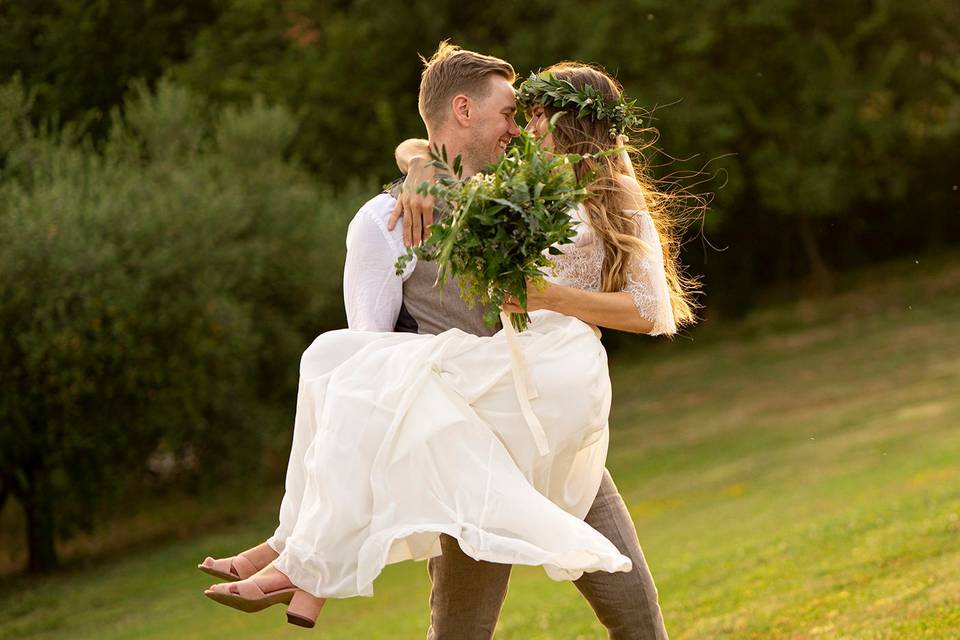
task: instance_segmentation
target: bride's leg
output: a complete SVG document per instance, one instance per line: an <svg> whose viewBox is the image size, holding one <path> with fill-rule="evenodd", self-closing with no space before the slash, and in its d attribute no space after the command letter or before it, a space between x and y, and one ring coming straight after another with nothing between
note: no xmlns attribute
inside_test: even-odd
<svg viewBox="0 0 960 640"><path fill-rule="evenodd" d="M327 376L307 381L301 376L298 392L292 444L285 481L285 492L280 506L278 527L266 542L278 555L283 549L285 541L292 531L297 519L305 485L304 457L316 433L316 419L317 395L324 396Z"/></svg>
<svg viewBox="0 0 960 640"><path fill-rule="evenodd" d="M339 370L329 384L325 421L306 456L307 476L304 496L296 526L274 565L303 590L320 597L343 597L372 594L372 582L386 563L432 555L431 544L441 532L455 537L472 557L491 561L557 565L560 575L579 575L580 566L621 572L628 561L605 539L581 520L563 511L530 486L494 431L470 409L456 387L443 380L442 367L426 368L414 364L424 375L406 379L399 364L395 366L365 366L361 372ZM389 395L392 388L415 391L402 399Z"/></svg>
<svg viewBox="0 0 960 640"><path fill-rule="evenodd" d="M322 407L330 372L368 345L389 335L344 330L324 333L316 339L304 353L301 359L293 438L285 482L285 492L280 509L278 526L274 533L266 542L274 551L274 558L283 550L285 542L294 529L298 517L306 483L305 458L311 444L315 438L318 420L318 409Z"/></svg>
<svg viewBox="0 0 960 640"><path fill-rule="evenodd" d="M285 484L285 494L281 504L279 524L273 535L264 542L231 557L216 559L209 556L197 566L200 570L225 580L245 579L268 566L278 555L296 523L304 488L304 457L316 433L316 407L321 405L327 378L331 371L371 343L390 335L365 332L333 331L320 335L303 353L300 364L300 372L293 438Z"/></svg>

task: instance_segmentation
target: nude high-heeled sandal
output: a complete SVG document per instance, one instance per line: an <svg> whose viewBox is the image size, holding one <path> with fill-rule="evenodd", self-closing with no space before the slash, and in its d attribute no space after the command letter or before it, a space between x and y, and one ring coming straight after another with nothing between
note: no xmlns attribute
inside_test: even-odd
<svg viewBox="0 0 960 640"><path fill-rule="evenodd" d="M260 570L249 560L241 554L221 559L215 559L209 556L200 564L198 564L198 569L208 574L223 580L232 581L242 580L248 578Z"/></svg>
<svg viewBox="0 0 960 640"><path fill-rule="evenodd" d="M254 579L229 583L216 584L204 592L206 596L221 604L246 612L257 612L276 604L287 604L287 619L290 624L308 628L312 628L325 602L324 598L318 598L296 587L287 587L268 592L264 592Z"/></svg>
<svg viewBox="0 0 960 640"><path fill-rule="evenodd" d="M248 578L262 569L276 558L278 554L266 541L231 558L215 559L209 556L197 567L202 571L219 579L229 581L235 581ZM252 553L254 557L259 557L262 561L268 551L272 558L263 566L257 566L250 557L244 554Z"/></svg>
<svg viewBox="0 0 960 640"><path fill-rule="evenodd" d="M307 628L313 628L316 620L326 600L322 598L318 598L307 592L299 589L292 597L287 609L287 621L291 624Z"/></svg>

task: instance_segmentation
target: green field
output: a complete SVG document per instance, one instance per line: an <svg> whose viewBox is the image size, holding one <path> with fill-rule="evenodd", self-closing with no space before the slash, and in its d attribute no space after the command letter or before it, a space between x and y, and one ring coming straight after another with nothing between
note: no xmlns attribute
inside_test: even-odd
<svg viewBox="0 0 960 640"><path fill-rule="evenodd" d="M637 338L637 347L618 351L612 359L614 406L609 467L633 514L643 549L655 577L668 630L673 639L728 638L960 638L960 255L893 264L845 278L836 294L824 299L777 302L776 297L741 322L710 322L691 339L657 342ZM40 579L12 578L0 585L0 638L159 639L306 637L309 632L286 625L281 607L251 616L218 606L201 595L211 580L193 567L205 554L228 554L262 540L273 530L276 493L244 503L233 497L229 508L245 517L207 527L198 505L184 504L129 516L108 530L103 540L154 527L162 538L110 554L86 564L75 559L64 573ZM428 584L425 563L391 566L377 583L375 598L329 602L313 635L329 639L422 639L426 630ZM538 569L516 568L496 638L520 640L607 637L571 584L552 582Z"/></svg>

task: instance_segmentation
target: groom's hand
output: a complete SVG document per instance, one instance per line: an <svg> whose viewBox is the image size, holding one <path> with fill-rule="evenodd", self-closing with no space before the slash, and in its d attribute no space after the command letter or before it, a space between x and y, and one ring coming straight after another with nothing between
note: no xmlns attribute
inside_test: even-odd
<svg viewBox="0 0 960 640"><path fill-rule="evenodd" d="M398 220L403 218L403 229L404 243L407 247L419 245L430 236L430 227L433 223L433 213L435 198L431 195L421 195L417 193L417 188L423 181L432 182L436 174L436 169L431 166L426 166L430 159L417 157L411 160L397 203L388 221L388 229L392 231L395 227Z"/></svg>

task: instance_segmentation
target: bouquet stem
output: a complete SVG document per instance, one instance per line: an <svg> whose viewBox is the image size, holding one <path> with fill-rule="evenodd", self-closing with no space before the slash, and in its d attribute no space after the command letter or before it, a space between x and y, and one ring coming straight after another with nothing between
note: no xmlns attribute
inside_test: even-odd
<svg viewBox="0 0 960 640"><path fill-rule="evenodd" d="M511 312L509 314L509 318L512 325L517 332L523 332L529 324L530 320L530 315L526 312L517 313Z"/></svg>

